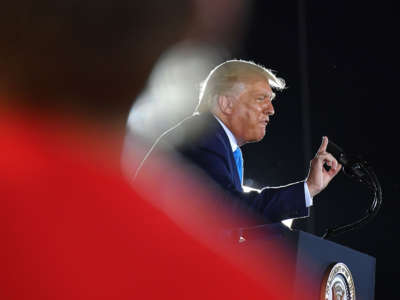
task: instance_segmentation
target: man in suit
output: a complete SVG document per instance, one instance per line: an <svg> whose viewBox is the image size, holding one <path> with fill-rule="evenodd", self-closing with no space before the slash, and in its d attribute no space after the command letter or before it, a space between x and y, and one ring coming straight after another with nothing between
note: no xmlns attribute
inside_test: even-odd
<svg viewBox="0 0 400 300"><path fill-rule="evenodd" d="M327 137L323 137L322 143L316 155L311 161L309 173L305 180L280 187L264 188L260 191L252 191L246 194L243 190L243 161L240 147L247 143L260 141L265 135L270 118L274 115L273 101L275 94L272 89L283 89L285 85L284 81L276 76L269 70L252 62L240 60L230 60L219 65L212 70L203 84L200 94L200 100L196 113L162 135L153 146L140 166L139 171L151 152L164 146L171 148L196 166L230 195L228 207L235 213L245 212L261 218L261 222L277 222L285 219L303 217L308 215L308 207L313 204L313 197L323 190L339 171L341 166L332 155L326 152L328 141ZM324 163L331 167L328 172L324 167Z"/></svg>

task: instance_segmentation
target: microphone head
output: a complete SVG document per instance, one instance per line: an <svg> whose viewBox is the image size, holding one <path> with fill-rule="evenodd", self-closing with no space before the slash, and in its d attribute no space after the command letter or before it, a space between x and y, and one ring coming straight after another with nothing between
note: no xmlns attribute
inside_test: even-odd
<svg viewBox="0 0 400 300"><path fill-rule="evenodd" d="M345 154L343 150L337 145L330 140L328 142L327 149L326 151L333 155L338 162L344 166L346 166L348 163L348 159Z"/></svg>
<svg viewBox="0 0 400 300"><path fill-rule="evenodd" d="M368 171L365 170L367 166L367 162L366 162L360 157L351 155L347 156L341 148L330 140L329 139L326 151L333 155L338 162L342 165L342 169L343 173L349 177L367 185L370 187L373 187L370 180L368 180ZM328 172L330 168L326 165L323 165Z"/></svg>

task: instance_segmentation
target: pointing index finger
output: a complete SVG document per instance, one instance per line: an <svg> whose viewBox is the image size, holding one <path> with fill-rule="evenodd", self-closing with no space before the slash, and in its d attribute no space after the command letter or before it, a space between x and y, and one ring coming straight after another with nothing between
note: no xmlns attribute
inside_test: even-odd
<svg viewBox="0 0 400 300"><path fill-rule="evenodd" d="M327 148L328 142L328 137L324 136L322 138L322 142L318 150L318 153L325 152Z"/></svg>

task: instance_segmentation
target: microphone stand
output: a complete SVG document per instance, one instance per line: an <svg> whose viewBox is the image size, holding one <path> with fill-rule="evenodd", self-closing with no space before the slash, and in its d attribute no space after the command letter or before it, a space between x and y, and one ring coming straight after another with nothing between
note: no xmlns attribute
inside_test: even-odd
<svg viewBox="0 0 400 300"><path fill-rule="evenodd" d="M356 221L349 224L345 224L327 229L321 238L326 239L338 235L345 232L358 229L368 223L377 215L382 203L382 189L377 177L372 169L367 162L360 159L354 158L350 160L347 158L342 149L330 141L329 141L327 149L343 166L342 171L349 177L357 181L366 185L373 193L373 201L363 217Z"/></svg>

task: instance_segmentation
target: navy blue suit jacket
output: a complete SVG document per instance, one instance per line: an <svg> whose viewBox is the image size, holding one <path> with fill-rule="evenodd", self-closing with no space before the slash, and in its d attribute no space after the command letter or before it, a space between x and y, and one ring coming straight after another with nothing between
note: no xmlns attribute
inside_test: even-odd
<svg viewBox="0 0 400 300"><path fill-rule="evenodd" d="M191 116L163 134L157 141L155 146L151 149L156 149L161 145L166 145L184 157L185 159L194 164L202 170L214 181L228 193L230 197L228 208L235 214L242 212L247 214L249 213L261 218L263 223L276 222L290 218L304 217L308 214L308 210L305 205L304 182L300 182L280 187L267 187L262 189L261 192L253 191L244 193L240 180L229 140L224 130L212 114L208 113L203 114Z"/></svg>

